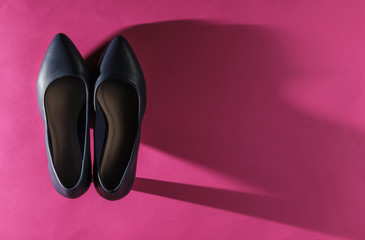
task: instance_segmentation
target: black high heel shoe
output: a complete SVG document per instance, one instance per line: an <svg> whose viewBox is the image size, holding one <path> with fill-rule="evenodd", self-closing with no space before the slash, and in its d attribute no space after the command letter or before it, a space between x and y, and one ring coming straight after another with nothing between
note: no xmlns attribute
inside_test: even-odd
<svg viewBox="0 0 365 240"><path fill-rule="evenodd" d="M37 93L39 109L45 126L45 136L49 171L53 185L57 192L68 198L77 198L86 192L90 185L91 181L91 167L88 124L88 73L83 59L71 40L65 35L60 33L54 37L48 48L42 63L39 74L37 84Z"/></svg>
<svg viewBox="0 0 365 240"><path fill-rule="evenodd" d="M146 106L146 89L144 77L136 57L132 49L126 40L122 36L117 36L110 43L105 52L99 67L100 74L95 84L94 91L95 124L94 137L94 165L93 169L94 173L93 177L96 190L104 198L110 200L117 200L122 198L130 192L135 178L138 151L140 142L141 125Z"/></svg>

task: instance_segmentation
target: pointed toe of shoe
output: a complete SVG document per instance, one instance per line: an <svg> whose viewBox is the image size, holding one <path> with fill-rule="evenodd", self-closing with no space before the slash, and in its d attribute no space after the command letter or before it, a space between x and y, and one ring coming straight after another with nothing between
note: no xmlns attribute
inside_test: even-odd
<svg viewBox="0 0 365 240"><path fill-rule="evenodd" d="M120 36L115 36L109 44L104 54L98 70L99 70L100 74L95 84L94 93L95 94L100 84L108 79L116 79L128 82L135 87L138 92L141 102L141 112L143 118L144 111L146 107L146 85L143 73L139 62L132 48L128 42L124 37Z"/></svg>
<svg viewBox="0 0 365 240"><path fill-rule="evenodd" d="M50 44L47 50L40 69L38 77L39 88L54 80L61 77L66 76L80 76L86 78L88 76L85 63L82 57L76 47L68 37L64 33L60 33L55 35Z"/></svg>
<svg viewBox="0 0 365 240"><path fill-rule="evenodd" d="M108 48L104 55L103 60L100 66L100 72L106 74L104 78L124 78L132 80L137 81L143 77L139 63L131 47L125 38L121 36L116 36L110 43Z"/></svg>

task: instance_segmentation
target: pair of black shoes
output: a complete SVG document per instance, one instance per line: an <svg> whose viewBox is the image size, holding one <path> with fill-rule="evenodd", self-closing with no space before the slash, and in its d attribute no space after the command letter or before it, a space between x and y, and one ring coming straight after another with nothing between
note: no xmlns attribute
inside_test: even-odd
<svg viewBox="0 0 365 240"><path fill-rule="evenodd" d="M95 115L94 138L94 156L93 179L96 190L104 199L113 200L120 199L128 194L132 187L135 176L138 150L140 141L141 125L146 106L146 90L144 78L139 64L133 50L125 39L120 36L115 37L110 43L101 59L97 69L98 75L94 86L91 90L91 81L84 60L71 40L65 35L60 33L55 36L50 44L46 53L38 76L37 87L38 104L45 127L45 136L49 171L53 185L59 194L69 198L77 198L86 192L90 186L92 177L89 136L89 116L92 115L89 105L93 105L93 110Z"/></svg>

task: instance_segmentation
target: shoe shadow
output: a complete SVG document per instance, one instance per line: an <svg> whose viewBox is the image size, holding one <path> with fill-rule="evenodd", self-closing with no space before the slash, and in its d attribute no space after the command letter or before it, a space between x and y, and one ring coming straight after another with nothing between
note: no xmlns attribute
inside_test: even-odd
<svg viewBox="0 0 365 240"><path fill-rule="evenodd" d="M356 188L361 185L349 174L357 169L364 169L364 163L350 160L347 146L352 138L358 144L364 144L365 138L362 134L350 128L308 115L290 106L280 95L280 86L291 76L298 73L286 56L285 49L276 38L275 30L268 27L249 25L231 25L191 20L154 23L136 26L117 32L128 39L136 53L146 78L148 101L143 127L142 142L219 172L243 182L262 188L281 197L276 198L211 188L139 178L136 179L134 190L258 217L330 234L361 239L365 238L365 230L362 225L365 220L364 196ZM106 44L104 44L86 59L90 68L94 67ZM344 137L344 147L341 141L333 141Z"/></svg>
<svg viewBox="0 0 365 240"><path fill-rule="evenodd" d="M247 193L235 191L199 186L195 186L187 184L169 182L157 180L136 177L133 189L135 191L142 192L165 197L215 208L237 213L258 217L267 218L268 212L272 212L273 209L281 203L279 199ZM257 212L257 205L263 206Z"/></svg>

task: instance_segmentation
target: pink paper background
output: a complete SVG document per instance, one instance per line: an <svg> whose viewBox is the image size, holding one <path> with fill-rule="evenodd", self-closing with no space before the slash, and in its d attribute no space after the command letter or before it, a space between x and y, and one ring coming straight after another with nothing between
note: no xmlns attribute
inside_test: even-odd
<svg viewBox="0 0 365 240"><path fill-rule="evenodd" d="M96 1L3 0L0 4L0 190L0 239L277 239L365 239L365 1L222 0L202 1L193 0L115 1L110 0ZM86 194L75 200L63 198L53 189L48 173L44 140L44 131L36 100L36 79L43 56L53 36L59 32L64 32L71 38L92 67L102 46L116 34L122 34L129 40L141 63L147 81L148 103L144 124L136 180L133 190L124 200L109 202L101 198L92 186Z"/></svg>

